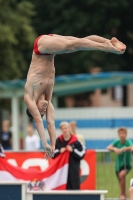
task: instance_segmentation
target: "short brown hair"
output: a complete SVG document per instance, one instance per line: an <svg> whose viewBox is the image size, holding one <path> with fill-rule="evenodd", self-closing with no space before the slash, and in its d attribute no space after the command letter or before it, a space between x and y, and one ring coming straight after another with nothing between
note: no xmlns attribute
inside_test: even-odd
<svg viewBox="0 0 133 200"><path fill-rule="evenodd" d="M29 120L33 120L33 117L30 113L27 107L26 112L27 116L31 119Z"/></svg>
<svg viewBox="0 0 133 200"><path fill-rule="evenodd" d="M126 127L121 127L118 129L118 133L121 131L125 131L126 135L127 134L127 130Z"/></svg>
<svg viewBox="0 0 133 200"><path fill-rule="evenodd" d="M33 116L31 114L28 109L27 107L26 112L27 116L29 117L31 121L34 120ZM43 119L43 117L45 115L42 115L40 114Z"/></svg>

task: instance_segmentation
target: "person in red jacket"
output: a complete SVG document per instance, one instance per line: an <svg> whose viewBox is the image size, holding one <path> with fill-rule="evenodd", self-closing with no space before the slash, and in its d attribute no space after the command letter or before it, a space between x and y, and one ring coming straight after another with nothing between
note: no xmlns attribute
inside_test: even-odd
<svg viewBox="0 0 133 200"><path fill-rule="evenodd" d="M80 175L79 177L80 171L80 161L84 156L86 151L85 150L85 146L79 141L78 141L77 137L73 134L72 134L69 123L67 122L62 122L60 125L60 129L62 134L57 138L56 143L54 154L54 158L58 156L60 154L66 152L64 151L69 151L70 153L69 164L68 175L67 186L67 190L79 190L80 188Z"/></svg>

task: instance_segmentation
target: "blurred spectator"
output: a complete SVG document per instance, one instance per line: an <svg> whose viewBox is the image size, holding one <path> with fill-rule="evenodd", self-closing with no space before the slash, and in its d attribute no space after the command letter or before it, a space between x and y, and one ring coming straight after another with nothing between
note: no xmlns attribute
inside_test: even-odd
<svg viewBox="0 0 133 200"><path fill-rule="evenodd" d="M90 106L89 93L87 92L85 93L83 93L79 95L78 93L78 95L74 95L75 103L75 107L89 107Z"/></svg>
<svg viewBox="0 0 133 200"><path fill-rule="evenodd" d="M0 157L4 158L5 157L4 150L1 144L0 145Z"/></svg>
<svg viewBox="0 0 133 200"><path fill-rule="evenodd" d="M101 72L102 70L103 69L98 66L93 66L88 68L88 72L91 74L97 74Z"/></svg>
<svg viewBox="0 0 133 200"><path fill-rule="evenodd" d="M84 157L85 153L85 149L84 145L81 144L77 139L74 134L71 134L71 130L70 125L68 122L62 122L60 125L60 129L62 133L57 139L56 142L55 152L54 157L56 157L60 154L66 152L64 151L69 151L70 153L69 165L68 174L67 186L67 190L76 190L80 189L80 160Z"/></svg>
<svg viewBox="0 0 133 200"><path fill-rule="evenodd" d="M12 148L12 134L10 130L10 121L8 120L4 120L2 123L2 130L0 132L0 140L2 145L5 150L11 150Z"/></svg>
<svg viewBox="0 0 133 200"><path fill-rule="evenodd" d="M127 174L131 169L131 159L132 141L127 139L127 129L124 127L120 127L118 131L118 135L119 139L116 140L111 144L107 147L107 149L115 152L118 156L116 158L115 170L119 181L121 193L120 191L120 198L121 200L126 199L126 191L125 182L125 178Z"/></svg>
<svg viewBox="0 0 133 200"><path fill-rule="evenodd" d="M40 146L40 141L38 136L34 133L34 129L32 125L33 124L29 124L27 128L27 135L25 139L25 147L27 151L34 151L39 150Z"/></svg>
<svg viewBox="0 0 133 200"><path fill-rule="evenodd" d="M65 97L65 106L69 108L75 107L75 101L73 96L67 96L69 97Z"/></svg>
<svg viewBox="0 0 133 200"><path fill-rule="evenodd" d="M70 124L71 129L73 134L76 135L76 136L81 143L85 144L85 141L83 135L76 132L77 128L77 124L76 121L71 121Z"/></svg>

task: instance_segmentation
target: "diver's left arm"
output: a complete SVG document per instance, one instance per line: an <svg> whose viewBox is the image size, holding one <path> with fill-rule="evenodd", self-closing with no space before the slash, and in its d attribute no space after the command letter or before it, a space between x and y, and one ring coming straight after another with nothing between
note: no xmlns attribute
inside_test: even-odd
<svg viewBox="0 0 133 200"><path fill-rule="evenodd" d="M50 137L51 147L54 152L55 147L56 135L55 125L54 118L54 108L51 102L52 101L49 101L46 114L47 126L48 132Z"/></svg>

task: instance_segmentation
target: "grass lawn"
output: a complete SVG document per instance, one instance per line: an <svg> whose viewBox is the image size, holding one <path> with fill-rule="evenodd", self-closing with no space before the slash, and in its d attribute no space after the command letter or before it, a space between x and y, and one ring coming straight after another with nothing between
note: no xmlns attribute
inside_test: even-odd
<svg viewBox="0 0 133 200"><path fill-rule="evenodd" d="M108 192L106 196L104 197L109 198L118 198L119 196L119 187L118 180L116 176L114 167L115 163L115 161L114 163L115 158L113 154L111 154L110 158L104 157L103 152L102 154L100 153L101 155L98 154L97 159L97 164L96 169L97 167L96 178L96 189L99 190L108 190ZM129 189L130 180L133 176L133 168L128 174L126 177L126 184L127 196L129 197L128 189ZM106 159L106 163L105 161ZM108 160L109 159L111 160Z"/></svg>

